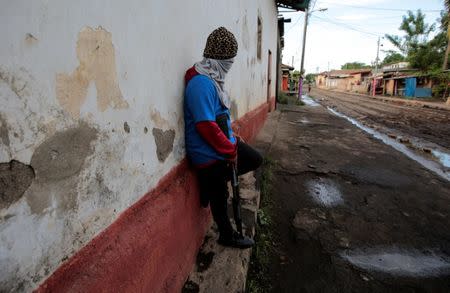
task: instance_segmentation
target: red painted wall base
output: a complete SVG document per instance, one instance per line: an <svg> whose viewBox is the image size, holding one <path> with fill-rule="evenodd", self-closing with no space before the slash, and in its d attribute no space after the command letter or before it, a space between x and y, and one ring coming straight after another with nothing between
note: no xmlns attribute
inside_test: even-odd
<svg viewBox="0 0 450 293"><path fill-rule="evenodd" d="M200 208L196 178L186 159L160 180L157 186L119 216L117 220L98 235L72 257L58 268L35 292L180 292L183 285L194 263L196 255L210 222L209 209ZM266 103L237 120L232 128L237 128L240 135L247 141L251 141L262 127L271 106Z"/></svg>
<svg viewBox="0 0 450 293"><path fill-rule="evenodd" d="M269 112L271 112L275 110L276 108L276 97L271 97L269 101Z"/></svg>

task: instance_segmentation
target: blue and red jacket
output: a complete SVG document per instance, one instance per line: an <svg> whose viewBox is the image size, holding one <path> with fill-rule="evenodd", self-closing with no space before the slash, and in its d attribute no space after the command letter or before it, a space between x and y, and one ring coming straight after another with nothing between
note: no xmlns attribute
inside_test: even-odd
<svg viewBox="0 0 450 293"><path fill-rule="evenodd" d="M193 66L186 72L185 79L186 84L184 104L185 134L185 142L187 155L194 165L201 168L213 164L218 161L235 158L237 149L236 139L233 134L232 130L229 110L221 104L219 96L212 79L204 75L200 75ZM230 139L223 133L216 121L216 117L225 114L227 119Z"/></svg>

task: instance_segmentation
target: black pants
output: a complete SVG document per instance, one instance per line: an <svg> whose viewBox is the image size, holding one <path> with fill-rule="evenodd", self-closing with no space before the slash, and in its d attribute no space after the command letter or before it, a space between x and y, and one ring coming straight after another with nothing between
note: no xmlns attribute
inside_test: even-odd
<svg viewBox="0 0 450 293"><path fill-rule="evenodd" d="M199 169L198 174L200 189L200 198L202 206L207 207L209 202L214 220L218 226L221 238L231 237L233 231L228 214L228 207L227 200L229 195L227 185L227 181L231 180L232 169L227 161L221 161L205 168ZM260 153L245 143L238 141L238 158L237 162L238 174L241 175L258 168L262 163L263 159Z"/></svg>

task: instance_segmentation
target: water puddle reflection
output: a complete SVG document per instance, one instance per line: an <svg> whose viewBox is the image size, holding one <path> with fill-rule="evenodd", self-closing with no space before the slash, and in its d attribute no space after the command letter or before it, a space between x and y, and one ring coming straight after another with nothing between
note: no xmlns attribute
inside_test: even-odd
<svg viewBox="0 0 450 293"><path fill-rule="evenodd" d="M395 248L386 248L386 249L363 251L345 251L340 253L341 257L342 257L354 265L363 269L370 271L375 271L388 273L392 275L404 276L421 277L445 275L450 273L450 261L447 256L441 255L428 250L427 252L412 250L402 250Z"/></svg>
<svg viewBox="0 0 450 293"><path fill-rule="evenodd" d="M434 161L421 156L417 154L413 151L403 144L394 139L371 128L365 126L356 120L336 111L328 106L327 108L330 112L337 116L345 119L362 130L370 134L374 137L380 140L384 143L391 146L395 149L401 152L407 156L420 164L429 170L435 173L445 179L450 181L450 172L447 170L443 170L440 164ZM450 165L450 155L436 150L431 150L432 154L439 160L444 168L448 168Z"/></svg>
<svg viewBox="0 0 450 293"><path fill-rule="evenodd" d="M320 104L319 104L310 97L307 95L302 95L302 99L301 99L306 105L316 107L316 106L320 106Z"/></svg>
<svg viewBox="0 0 450 293"><path fill-rule="evenodd" d="M318 203L324 206L329 207L335 206L343 202L342 195L336 183L332 180L324 178L320 178L314 179L306 183L307 190L313 199Z"/></svg>

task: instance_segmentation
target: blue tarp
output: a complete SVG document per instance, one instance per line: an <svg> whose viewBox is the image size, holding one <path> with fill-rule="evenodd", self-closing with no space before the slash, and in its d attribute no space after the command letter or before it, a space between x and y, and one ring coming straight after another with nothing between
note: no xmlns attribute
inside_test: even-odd
<svg viewBox="0 0 450 293"><path fill-rule="evenodd" d="M417 81L416 78L406 78L405 81L405 96L409 97L413 97L415 96L416 88Z"/></svg>
<svg viewBox="0 0 450 293"><path fill-rule="evenodd" d="M421 98L424 97L431 97L432 95L432 89L430 88L416 88L415 95L415 97Z"/></svg>

